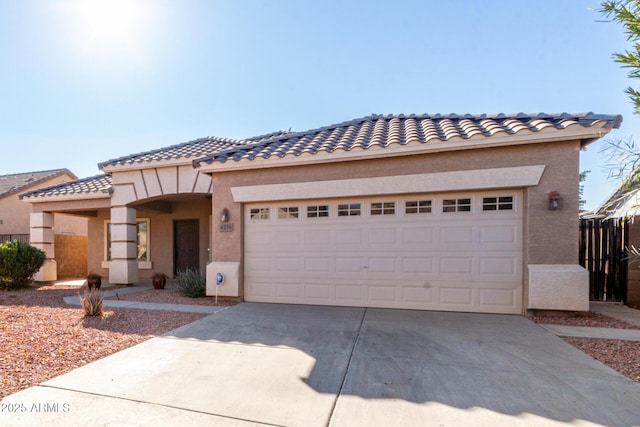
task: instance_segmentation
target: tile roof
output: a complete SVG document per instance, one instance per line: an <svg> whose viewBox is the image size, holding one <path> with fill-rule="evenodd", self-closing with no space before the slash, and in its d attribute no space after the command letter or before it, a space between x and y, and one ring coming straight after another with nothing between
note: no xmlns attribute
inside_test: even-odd
<svg viewBox="0 0 640 427"><path fill-rule="evenodd" d="M317 129L294 133L282 133L241 146L221 147L193 161L194 167L198 167L202 163L250 160L261 158L293 156L323 152L331 153L337 150L349 151L355 148L387 147L394 144L405 145L412 141L426 144L432 142L443 142L456 138L467 140L473 138L488 137L503 133L507 135L514 135L524 130L539 132L546 128L564 129L572 125L591 126L597 122L605 121L608 128L618 128L622 120L620 115L600 115L592 113L570 114L566 113L548 114L543 113L529 114L502 114L491 115L447 114L373 115Z"/></svg>
<svg viewBox="0 0 640 427"><path fill-rule="evenodd" d="M129 155L105 161L98 164L100 169L110 165L112 166L177 159L202 157L210 153L241 147L247 144L257 143L287 133L279 131L242 140L217 137L210 137L202 138L179 144L144 152Z"/></svg>
<svg viewBox="0 0 640 427"><path fill-rule="evenodd" d="M22 191L35 186L40 183L64 174L69 174L73 179L77 178L74 174L64 167L63 169L59 169L31 172L14 174L0 175L0 198Z"/></svg>
<svg viewBox="0 0 640 427"><path fill-rule="evenodd" d="M111 191L111 187L112 179L110 175L102 174L91 177L80 179L27 192L20 195L21 199L26 198L30 198L52 196L62 196L76 194L107 193Z"/></svg>

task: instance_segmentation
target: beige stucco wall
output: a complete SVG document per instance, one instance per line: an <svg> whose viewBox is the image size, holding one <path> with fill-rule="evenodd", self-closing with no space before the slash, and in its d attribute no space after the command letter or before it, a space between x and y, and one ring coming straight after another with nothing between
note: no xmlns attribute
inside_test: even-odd
<svg viewBox="0 0 640 427"><path fill-rule="evenodd" d="M12 194L0 199L0 234L30 234L30 214L32 211L32 205L19 199L19 194L34 189L54 185L74 179L69 175L64 174L46 181L40 182L36 185L25 189L19 193ZM57 214L55 217L54 234L87 235L87 222L85 218Z"/></svg>
<svg viewBox="0 0 640 427"><path fill-rule="evenodd" d="M228 172L217 172L213 174L213 237L212 260L222 262L242 262L243 253L242 204L234 202L231 191L231 187L242 186L330 180L469 170L534 165L546 165L539 186L525 188L524 213L524 266L531 264L577 264L578 259L579 141L568 141L497 148L477 149L363 161L357 161ZM234 232L219 232L219 211L228 207ZM562 210L548 211L548 193L555 190L562 196ZM240 271L242 282L242 265Z"/></svg>
<svg viewBox="0 0 640 427"><path fill-rule="evenodd" d="M199 245L200 267L204 272L209 258L210 233L209 229L211 210L211 205L204 195L198 200L177 201L171 202L171 213L159 213L138 209L136 215L138 219L148 218L150 223L149 250L150 260L152 264L150 269L139 269L139 280L149 280L154 272L162 272L171 277L173 276L173 221L187 219L197 219L199 223L200 240ZM110 220L110 209L101 209L95 218L89 219L88 260L88 271L100 274L104 277L109 277L109 270L103 267L105 259L105 223Z"/></svg>

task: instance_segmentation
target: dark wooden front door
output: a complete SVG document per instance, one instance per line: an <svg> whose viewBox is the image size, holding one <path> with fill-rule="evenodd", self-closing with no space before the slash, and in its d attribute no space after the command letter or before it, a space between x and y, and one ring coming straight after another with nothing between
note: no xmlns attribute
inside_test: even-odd
<svg viewBox="0 0 640 427"><path fill-rule="evenodd" d="M179 271L183 271L187 269L199 269L199 224L198 220L178 220L174 222L174 274Z"/></svg>

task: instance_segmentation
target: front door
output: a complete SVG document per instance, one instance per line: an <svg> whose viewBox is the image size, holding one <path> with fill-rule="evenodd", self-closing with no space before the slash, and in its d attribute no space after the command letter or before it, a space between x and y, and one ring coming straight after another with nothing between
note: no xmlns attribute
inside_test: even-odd
<svg viewBox="0 0 640 427"><path fill-rule="evenodd" d="M188 269L199 269L199 220L178 220L174 222L174 273Z"/></svg>

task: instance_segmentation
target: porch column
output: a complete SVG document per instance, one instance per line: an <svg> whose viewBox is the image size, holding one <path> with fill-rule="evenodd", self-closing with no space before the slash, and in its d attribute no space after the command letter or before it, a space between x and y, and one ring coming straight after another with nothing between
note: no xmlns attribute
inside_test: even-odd
<svg viewBox="0 0 640 427"><path fill-rule="evenodd" d="M137 242L136 209L125 206L111 207L111 259L109 263L109 282L115 284L132 284L138 282Z"/></svg>
<svg viewBox="0 0 640 427"><path fill-rule="evenodd" d="M42 267L34 276L33 280L44 282L57 280L57 266L55 258L54 239L54 214L47 212L30 213L30 244L35 247L44 251L46 255L46 260Z"/></svg>

